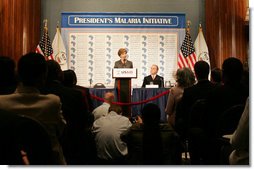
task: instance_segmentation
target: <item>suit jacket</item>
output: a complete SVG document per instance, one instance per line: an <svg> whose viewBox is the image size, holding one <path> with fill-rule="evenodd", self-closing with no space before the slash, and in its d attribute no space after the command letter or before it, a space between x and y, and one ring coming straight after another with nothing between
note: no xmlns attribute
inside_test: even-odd
<svg viewBox="0 0 254 170"><path fill-rule="evenodd" d="M59 143L58 138L62 135L65 125L65 121L62 114L61 109L61 105L59 97L52 94L45 95L41 95L36 88L19 86L14 94L6 95L0 95L0 109L1 109L15 113L19 115L23 115L34 118L44 125L50 137L56 162L58 164L65 164L65 160L63 154L61 146Z"/></svg>
<svg viewBox="0 0 254 170"><path fill-rule="evenodd" d="M143 87L147 86L145 85L150 85L150 82L153 82L154 85L159 85L160 88L164 87L164 81L163 77L162 77L158 75L157 74L154 80L153 80L151 75L144 77L143 83L142 86Z"/></svg>
<svg viewBox="0 0 254 170"><path fill-rule="evenodd" d="M88 109L83 101L82 93L75 89L70 88L63 86L59 81L55 80L48 83L41 91L42 93L47 94L54 94L60 97L61 102L62 106L63 115L67 123L64 135L61 142L67 164L82 164L82 162L86 152L86 142L84 134L86 133L86 128L89 124L89 114Z"/></svg>
<svg viewBox="0 0 254 170"><path fill-rule="evenodd" d="M181 131L188 127L190 113L193 105L197 100L203 99L207 99L207 98L211 92L212 92L216 85L212 83L208 80L199 80L198 83L190 87L184 89L183 95L181 100L178 104L176 110L176 128ZM179 130L178 133L180 133Z"/></svg>
<svg viewBox="0 0 254 170"><path fill-rule="evenodd" d="M121 60L119 60L115 62L114 68L133 68L133 63L132 62L127 60L125 64L122 63Z"/></svg>

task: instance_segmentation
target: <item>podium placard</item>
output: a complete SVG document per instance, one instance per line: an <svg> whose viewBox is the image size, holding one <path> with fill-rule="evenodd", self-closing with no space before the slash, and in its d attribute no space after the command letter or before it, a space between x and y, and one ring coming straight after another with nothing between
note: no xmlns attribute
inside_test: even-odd
<svg viewBox="0 0 254 170"><path fill-rule="evenodd" d="M152 85L146 85L145 88L159 88L159 85L155 84L150 84Z"/></svg>
<svg viewBox="0 0 254 170"><path fill-rule="evenodd" d="M137 69L135 68L116 68L112 69L112 78L137 78Z"/></svg>

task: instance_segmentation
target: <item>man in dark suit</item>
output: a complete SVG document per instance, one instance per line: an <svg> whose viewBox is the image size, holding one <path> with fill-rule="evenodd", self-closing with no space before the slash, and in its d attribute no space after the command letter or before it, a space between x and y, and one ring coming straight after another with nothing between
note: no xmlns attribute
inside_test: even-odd
<svg viewBox="0 0 254 170"><path fill-rule="evenodd" d="M202 151L205 147L203 144L203 137L202 139L203 134L201 129L203 129L203 127L198 127L198 126L195 122L199 120L200 119L193 119L192 112L194 111L193 109L194 103L201 100L205 100L211 92L215 87L215 84L214 84L208 80L209 70L210 70L209 65L207 62L203 61L199 61L195 63L194 68L195 73L197 81L197 84L194 85L188 88L184 89L184 91L182 99L178 105L177 107L176 114L176 126L177 132L183 135L188 132L189 149L191 160L191 164L196 165L196 164L200 164L200 160L201 156L204 160L203 155L201 155ZM195 128L191 129L193 124L195 124Z"/></svg>
<svg viewBox="0 0 254 170"><path fill-rule="evenodd" d="M153 64L151 67L150 73L152 73L148 76L144 77L144 78L143 82L142 87L146 87L144 86L152 84L154 85L158 85L160 88L164 87L164 81L163 77L162 77L158 75L157 74L159 69L157 65Z"/></svg>

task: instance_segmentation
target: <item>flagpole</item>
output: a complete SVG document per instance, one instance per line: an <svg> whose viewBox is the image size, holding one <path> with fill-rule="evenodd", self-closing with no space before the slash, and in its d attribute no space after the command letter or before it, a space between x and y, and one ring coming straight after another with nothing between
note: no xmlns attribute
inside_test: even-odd
<svg viewBox="0 0 254 170"><path fill-rule="evenodd" d="M189 35L190 33L190 27L191 21L189 19L187 22L187 26L186 30ZM189 47L190 49L190 39L188 37L188 41L187 45L188 43L187 49L188 47L188 51L190 51Z"/></svg>
<svg viewBox="0 0 254 170"><path fill-rule="evenodd" d="M202 27L200 22L199 27L199 31L198 36L199 34L198 41L199 49L201 49L201 38L200 34L202 31ZM198 58L200 57L198 56L197 56ZM199 55L198 53L197 55Z"/></svg>
<svg viewBox="0 0 254 170"><path fill-rule="evenodd" d="M43 38L45 38L44 43L45 41L44 46L44 50L45 48L44 53L44 57L49 57L45 55L48 55L47 54L47 45L46 44L47 40L47 36L45 37ZM47 32L48 31L47 26L47 21L48 23L47 19L44 19L44 31ZM46 54L45 54L45 53L46 53Z"/></svg>
<svg viewBox="0 0 254 170"><path fill-rule="evenodd" d="M58 50L56 55L58 55L60 52L60 40L58 39L60 39L58 34L60 34L59 21L57 21L57 31L56 29L57 33L57 37L58 35L57 42Z"/></svg>

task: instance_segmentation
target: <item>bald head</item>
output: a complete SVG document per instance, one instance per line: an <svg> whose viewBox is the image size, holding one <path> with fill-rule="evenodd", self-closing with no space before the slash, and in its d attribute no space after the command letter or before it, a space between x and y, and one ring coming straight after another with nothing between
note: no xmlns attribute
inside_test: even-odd
<svg viewBox="0 0 254 170"><path fill-rule="evenodd" d="M108 103L112 103L114 100L114 94L111 92L106 92L104 95L104 101Z"/></svg>

